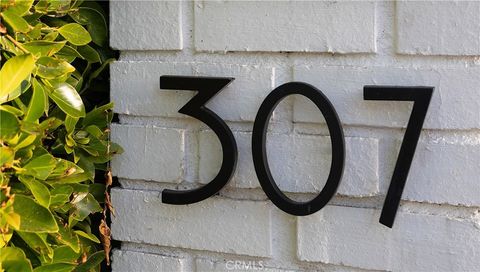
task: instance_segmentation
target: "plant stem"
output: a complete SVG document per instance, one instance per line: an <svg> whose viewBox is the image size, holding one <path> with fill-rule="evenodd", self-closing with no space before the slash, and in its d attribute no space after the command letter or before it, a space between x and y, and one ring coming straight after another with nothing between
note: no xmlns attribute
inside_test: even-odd
<svg viewBox="0 0 480 272"><path fill-rule="evenodd" d="M7 34L6 36L7 38L8 39L16 46L24 52L24 53L29 54L30 52L24 48L21 44L17 42L14 38Z"/></svg>

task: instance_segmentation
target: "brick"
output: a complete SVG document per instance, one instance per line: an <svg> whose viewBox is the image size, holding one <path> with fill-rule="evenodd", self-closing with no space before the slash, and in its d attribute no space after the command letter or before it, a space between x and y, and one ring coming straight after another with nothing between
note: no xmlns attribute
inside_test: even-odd
<svg viewBox="0 0 480 272"><path fill-rule="evenodd" d="M195 49L202 51L276 51L316 52L356 53L361 52L375 52L375 2L336 2L332 1L304 2L287 1L283 2L266 2L258 1L254 2L234 1L201 1L195 5L194 13Z"/></svg>
<svg viewBox="0 0 480 272"><path fill-rule="evenodd" d="M271 255L271 224L270 203L261 201L242 201L217 198L212 198L190 205L172 205L161 203L161 193L150 191L137 191L121 189L112 189L112 200L117 214L112 220L112 235L116 240L167 246L245 255L267 257Z"/></svg>
<svg viewBox="0 0 480 272"><path fill-rule="evenodd" d="M149 126L111 124L111 137L112 141L118 143L123 147L124 151L123 155L115 156L112 161L112 170L114 175L122 178L152 180L164 182L180 182L183 176L184 170L183 160L184 156L184 130L160 128Z"/></svg>
<svg viewBox="0 0 480 272"><path fill-rule="evenodd" d="M267 138L267 151L272 174L281 190L289 192L320 192L328 177L331 161L331 155L330 138L325 136L289 135L270 133ZM377 194L379 190L378 169L378 143L376 139L353 137L346 137L346 155L344 175L338 191L338 194L354 196L369 196ZM200 181L206 183L215 177L220 167L222 159L221 146L214 133L210 131L202 131L199 136L199 173ZM260 187L254 168L251 152L251 133L234 132L239 151L239 155L236 172L230 184L240 188L256 188Z"/></svg>
<svg viewBox="0 0 480 272"><path fill-rule="evenodd" d="M424 141L419 143L407 182L404 190L403 199L411 200L419 202L441 203L447 203L455 205L472 206L480 206L480 170L478 162L480 161L480 138L470 139L464 137L463 142L451 141ZM389 171L393 171L393 164L390 169Z"/></svg>
<svg viewBox="0 0 480 272"><path fill-rule="evenodd" d="M111 2L110 7L110 44L114 49L125 50L178 50L182 49L181 15L180 1L134 1L116 0Z"/></svg>
<svg viewBox="0 0 480 272"><path fill-rule="evenodd" d="M186 261L184 258L178 258L165 256L154 254L139 252L128 251L120 250L113 250L112 266L112 270L116 272L121 272L142 271L146 272L151 271L179 271L177 272L185 271Z"/></svg>
<svg viewBox="0 0 480 272"><path fill-rule="evenodd" d="M184 118L188 116L176 112L194 95L193 91L183 91L161 90L159 86L159 79L161 75L212 76L219 77L233 77L236 79L206 105L224 119L230 121L253 121L262 101L272 89L273 83L273 68L243 65L215 64L185 63L141 62L132 62L122 61L113 63L111 67L111 75L112 79L111 94L112 100L116 101L115 112L125 114L145 116L180 117Z"/></svg>
<svg viewBox="0 0 480 272"><path fill-rule="evenodd" d="M396 1L397 16L395 16L397 24L397 52L405 54L438 55L480 55L480 15L480 3L476 1Z"/></svg>
<svg viewBox="0 0 480 272"><path fill-rule="evenodd" d="M480 128L480 94L478 90L480 86L480 67L464 68L402 68L380 67L317 67L299 66L294 69L294 80L310 83L319 89L327 96L334 106L343 124L350 125L361 125L383 127L406 127L413 102L363 101L363 89L364 85L434 86L435 90L423 128L436 129L465 129ZM294 121L318 123L324 122L320 112L312 102L302 96L296 96L294 103Z"/></svg>
<svg viewBox="0 0 480 272"><path fill-rule="evenodd" d="M480 265L480 259L476 257L480 255L480 231L478 219L457 219L446 216L398 212L393 230L378 223L380 211L371 209L333 206L328 206L314 215L298 218L298 258L303 261L329 263L368 269L398 271L476 271Z"/></svg>

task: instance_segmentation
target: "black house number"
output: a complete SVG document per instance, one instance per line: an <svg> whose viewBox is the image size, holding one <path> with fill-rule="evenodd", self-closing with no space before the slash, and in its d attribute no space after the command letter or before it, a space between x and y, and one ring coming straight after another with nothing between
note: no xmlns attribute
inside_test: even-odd
<svg viewBox="0 0 480 272"><path fill-rule="evenodd" d="M298 216L310 215L320 210L329 202L336 192L341 180L344 168L345 156L345 146L342 126L334 107L328 99L320 90L309 84L301 82L288 82L274 89L263 101L256 116L252 133L252 152L254 165L257 176L262 188L271 201L279 208L287 213ZM318 196L307 202L298 202L287 197L278 187L271 173L267 158L266 147L267 128L272 113L282 99L293 94L298 94L307 97L318 107L325 119L330 134L332 149L332 161L326 184ZM179 205L195 203L206 199L219 192L233 176L237 161L237 146L232 132L225 122L216 114L205 106L207 102L232 82L235 78L219 77L198 77L165 75L160 77L160 89L199 91L196 95L177 112L199 119L212 129L219 139L222 147L223 159L221 167L215 178L205 185L199 188L191 190L173 190L165 189L162 193L162 202ZM392 227L421 131L434 89L432 87L390 86L364 86L364 100L414 101L413 107L383 207L379 222L388 227Z"/></svg>

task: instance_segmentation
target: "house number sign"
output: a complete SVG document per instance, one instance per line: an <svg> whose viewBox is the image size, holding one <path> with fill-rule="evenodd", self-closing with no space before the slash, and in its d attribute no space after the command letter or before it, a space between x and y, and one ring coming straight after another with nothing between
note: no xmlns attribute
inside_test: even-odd
<svg viewBox="0 0 480 272"><path fill-rule="evenodd" d="M271 201L279 208L287 213L298 216L310 215L320 210L329 202L336 192L341 180L344 168L345 156L345 146L342 126L334 107L328 99L320 90L309 84L301 82L289 82L274 89L261 104L255 119L252 134L252 152L255 171L261 186ZM304 96L311 100L318 108L324 117L330 134L332 150L332 159L329 173L326 184L318 195L310 201L304 202L295 201L287 197L278 187L271 173L267 158L266 145L267 130L271 114L282 99L292 94L296 94ZM165 189L162 193L162 202L179 205L195 203L206 199L215 194L226 185L234 173L237 161L237 146L232 132L224 121L216 114L204 105L232 82L235 78L219 77L198 77L165 75L160 77L160 89L199 91L196 95L181 108L178 112L200 120L213 130L219 139L222 147L223 159L219 172L210 182L200 188L189 190L175 190ZM364 100L413 101L413 107L404 136L385 201L382 209L379 222L388 227L392 227L425 118L434 88L430 87L388 86L364 86Z"/></svg>

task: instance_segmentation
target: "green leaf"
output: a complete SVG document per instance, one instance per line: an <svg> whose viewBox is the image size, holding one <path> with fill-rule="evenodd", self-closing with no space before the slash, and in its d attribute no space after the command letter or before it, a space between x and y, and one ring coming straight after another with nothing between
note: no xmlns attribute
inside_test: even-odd
<svg viewBox="0 0 480 272"><path fill-rule="evenodd" d="M55 239L62 244L69 246L73 251L77 253L80 252L80 242L78 237L76 233L67 226L65 226L59 221L61 220L57 220L58 228L58 234L55 234Z"/></svg>
<svg viewBox="0 0 480 272"><path fill-rule="evenodd" d="M71 0L47 0L48 6L47 10L50 14L54 14L57 17L61 17L65 15L66 15L70 8L70 4Z"/></svg>
<svg viewBox="0 0 480 272"><path fill-rule="evenodd" d="M37 22L39 21L37 20L43 16L43 14L34 12L30 14L25 14L22 16L29 24L33 24ZM26 0L28 1L30 0Z"/></svg>
<svg viewBox="0 0 480 272"><path fill-rule="evenodd" d="M44 110L44 114L48 117L49 105L50 107L49 100L48 89L42 84L43 91L45 98ZM40 124L41 124L50 119L52 118L49 118L41 122Z"/></svg>
<svg viewBox="0 0 480 272"><path fill-rule="evenodd" d="M66 83L63 83L55 85L53 91L49 95L52 100L57 104L60 109L68 115L72 116L77 118L85 116L85 110L83 102L81 98L75 89L70 85Z"/></svg>
<svg viewBox="0 0 480 272"><path fill-rule="evenodd" d="M14 5L11 7L9 7L9 11L10 11L20 16L22 16L26 14L30 9L34 1L35 0L16 0Z"/></svg>
<svg viewBox="0 0 480 272"><path fill-rule="evenodd" d="M65 125L66 130L68 134L72 134L74 131L77 123L79 119L79 118L72 117L70 116L66 116L64 125Z"/></svg>
<svg viewBox="0 0 480 272"><path fill-rule="evenodd" d="M110 123L113 116L113 114L112 110L114 105L112 101L109 103L94 109L87 113L85 117L82 122L82 125L85 126L95 125L99 127L104 128Z"/></svg>
<svg viewBox="0 0 480 272"><path fill-rule="evenodd" d="M16 150L19 150L26 147L30 145L36 140L37 136L35 135L26 134L22 134L22 136L20 139L19 143L14 146L15 151Z"/></svg>
<svg viewBox="0 0 480 272"><path fill-rule="evenodd" d="M46 56L51 56L60 51L66 43L65 41L58 42L48 41L31 41L33 42L28 42L23 44L23 47L29 51L31 53L35 55Z"/></svg>
<svg viewBox="0 0 480 272"><path fill-rule="evenodd" d="M58 29L59 33L68 41L74 45L80 46L85 45L91 42L92 40L90 35L87 30L80 25L81 24L74 23L70 23L63 26Z"/></svg>
<svg viewBox="0 0 480 272"><path fill-rule="evenodd" d="M20 248L10 247L0 248L0 262L1 268L5 270L5 272L32 272L32 267L30 262L27 258L25 254Z"/></svg>
<svg viewBox="0 0 480 272"><path fill-rule="evenodd" d="M42 146L36 146L36 148L34 150L33 158L36 158L41 156L44 155L51 154ZM25 161L26 164L29 161Z"/></svg>
<svg viewBox="0 0 480 272"><path fill-rule="evenodd" d="M89 185L89 191L95 198L99 203L104 203L105 201L105 195L106 185L102 183L94 183Z"/></svg>
<svg viewBox="0 0 480 272"><path fill-rule="evenodd" d="M13 43L4 36L0 36L0 47L1 47L3 52L10 52L17 56L24 54L23 53L23 51L22 51L16 47Z"/></svg>
<svg viewBox="0 0 480 272"><path fill-rule="evenodd" d="M22 17L18 15L10 9L7 10L1 13L2 16L5 22L9 25L16 31L24 33L27 33L30 29L30 27L26 20L22 18Z"/></svg>
<svg viewBox="0 0 480 272"><path fill-rule="evenodd" d="M69 63L63 60L57 59L50 57L42 57L37 60L37 65L36 74L41 77L48 79L55 79L62 76L75 71L75 67L74 67Z"/></svg>
<svg viewBox="0 0 480 272"><path fill-rule="evenodd" d="M29 134L33 134L38 135L42 134L42 131L40 125L36 122L32 122L24 120L20 123L20 128L22 132L25 132Z"/></svg>
<svg viewBox="0 0 480 272"><path fill-rule="evenodd" d="M88 175L89 179L89 180L93 181L95 176L95 166L93 162L91 161L89 156L80 155L80 161L79 159L78 164L84 171L84 173ZM85 147L86 146L82 146L83 150ZM98 151L97 154L98 156Z"/></svg>
<svg viewBox="0 0 480 272"><path fill-rule="evenodd" d="M89 175L85 173L81 173L79 174L75 174L70 176L62 177L55 178L47 180L49 183L56 184L74 184L79 183L84 181L89 180Z"/></svg>
<svg viewBox="0 0 480 272"><path fill-rule="evenodd" d="M33 272L70 272L74 270L75 269L75 265L71 264L60 263L56 263L54 264L48 264L40 266L35 268Z"/></svg>
<svg viewBox="0 0 480 272"><path fill-rule="evenodd" d="M107 23L102 13L90 7L80 7L78 10L69 14L78 24L86 25L94 43L102 47L105 43L107 38Z"/></svg>
<svg viewBox="0 0 480 272"><path fill-rule="evenodd" d="M70 84L73 87L77 90L78 93L79 91L79 89L82 90L79 88L77 88L77 87L79 83L79 81L76 77L72 75L72 76L69 77L66 81L66 83Z"/></svg>
<svg viewBox="0 0 480 272"><path fill-rule="evenodd" d="M83 231L77 230L73 231L79 236L87 239L92 241L96 243L100 243L100 241L95 235L91 233L87 233Z"/></svg>
<svg viewBox="0 0 480 272"><path fill-rule="evenodd" d="M65 245L61 245L61 246L55 248L52 262L55 263L64 263L77 264L77 260L80 258L81 254L80 252L78 253L74 252L70 247Z"/></svg>
<svg viewBox="0 0 480 272"><path fill-rule="evenodd" d="M89 215L103 210L92 194L88 193L84 192L86 193L81 193L77 194L71 202L74 208L73 211L70 218L78 221L82 221Z"/></svg>
<svg viewBox="0 0 480 272"><path fill-rule="evenodd" d="M47 34L43 37L43 40L48 41L55 41L58 36L59 35L57 31L53 31Z"/></svg>
<svg viewBox="0 0 480 272"><path fill-rule="evenodd" d="M35 12L40 13L47 14L52 17L61 17L65 15L68 11L70 7L70 0L40 0L36 3L35 8Z"/></svg>
<svg viewBox="0 0 480 272"><path fill-rule="evenodd" d="M101 61L100 56L96 50L90 46L88 45L84 45L86 46L81 46L77 48L77 50L81 55L81 56L89 62L92 63L96 63Z"/></svg>
<svg viewBox="0 0 480 272"><path fill-rule="evenodd" d="M94 79L98 77L109 64L115 61L114 57L109 59L105 60L100 67L90 74L89 81L88 85Z"/></svg>
<svg viewBox="0 0 480 272"><path fill-rule="evenodd" d="M57 57L66 61L69 62L73 61L74 59L78 57L82 59L84 59L83 57L77 50L70 46L66 45L56 54Z"/></svg>
<svg viewBox="0 0 480 272"><path fill-rule="evenodd" d="M92 157L91 160L93 162L96 164L103 164L111 160L112 156L116 154L121 154L124 152L121 146L115 143L111 142L110 145L109 152L105 151L105 153L97 157Z"/></svg>
<svg viewBox="0 0 480 272"><path fill-rule="evenodd" d="M19 158L23 158L24 160L28 160L32 158L33 154L33 150L35 146L33 145L31 145L23 149L18 150L16 153L17 153Z"/></svg>
<svg viewBox="0 0 480 272"><path fill-rule="evenodd" d="M41 182L31 177L27 176L19 175L19 180L31 191L33 195L40 205L44 206L45 208L49 208L51 198L49 189Z"/></svg>
<svg viewBox="0 0 480 272"><path fill-rule="evenodd" d="M40 118L43 114L46 106L48 97L42 85L34 78L33 81L33 94L26 112L24 120L32 122L34 122Z"/></svg>
<svg viewBox="0 0 480 272"><path fill-rule="evenodd" d="M55 117L51 117L46 119L40 123L40 128L44 130L54 130L63 124L62 120L59 119Z"/></svg>
<svg viewBox="0 0 480 272"><path fill-rule="evenodd" d="M100 129L98 125L87 125L89 126L85 127L85 131L86 131L91 135L97 138L101 138L104 134L104 132ZM101 126L105 128L107 126Z"/></svg>
<svg viewBox="0 0 480 272"><path fill-rule="evenodd" d="M71 186L67 185L61 185L53 188L51 192L51 201L50 206L62 205L68 202L70 198L70 196L73 192L73 188Z"/></svg>
<svg viewBox="0 0 480 272"><path fill-rule="evenodd" d="M8 224L14 228L15 229L21 228L20 227L20 219L21 221L20 215L17 215L19 214L12 212L14 213L4 213L5 219L7 224ZM3 240L2 242L4 242Z"/></svg>
<svg viewBox="0 0 480 272"><path fill-rule="evenodd" d="M0 110L0 140L6 140L16 135L19 130L19 122L16 116L9 112L2 110Z"/></svg>
<svg viewBox="0 0 480 272"><path fill-rule="evenodd" d="M49 177L50 179L55 178L61 178L69 176L76 174L79 174L84 172L82 168L70 161L62 159L56 159L57 161L56 166L52 173L51 173Z"/></svg>
<svg viewBox="0 0 480 272"><path fill-rule="evenodd" d="M86 1L80 6L91 8L102 14L104 18L107 18L107 16L105 12L100 4L94 1Z"/></svg>
<svg viewBox="0 0 480 272"><path fill-rule="evenodd" d="M18 117L22 116L24 114L23 111L15 107L8 105L0 105L0 110L2 110L10 113Z"/></svg>
<svg viewBox="0 0 480 272"><path fill-rule="evenodd" d="M43 233L38 234L36 233L25 232L17 231L17 233L27 245L39 254L42 255L46 255L50 260L53 256L53 250L49 245L46 240L47 239L47 235Z"/></svg>
<svg viewBox="0 0 480 272"><path fill-rule="evenodd" d="M23 80L20 85L7 95L3 97L0 97L0 103L8 102L17 98L29 89L31 85L30 83L31 75L29 74L27 78L28 79Z"/></svg>
<svg viewBox="0 0 480 272"><path fill-rule="evenodd" d="M85 263L83 263L75 268L74 272L88 272L92 269L98 266L105 258L105 253L102 249L102 251L99 251L91 255L90 256Z"/></svg>
<svg viewBox="0 0 480 272"><path fill-rule="evenodd" d="M15 100L14 98L14 104L23 111L26 112L27 108L20 98L16 98Z"/></svg>
<svg viewBox="0 0 480 272"><path fill-rule="evenodd" d="M25 196L17 194L15 198L13 206L15 213L19 214L21 218L19 231L42 233L54 233L59 231L58 227L53 216L49 210L42 206L36 203L32 198Z"/></svg>
<svg viewBox="0 0 480 272"><path fill-rule="evenodd" d="M73 0L73 3L71 7L72 9L77 8L85 1L83 0Z"/></svg>
<svg viewBox="0 0 480 272"><path fill-rule="evenodd" d="M67 83L62 83L55 85L53 90L49 94L50 98L56 103L61 110L71 117L76 118L82 117L85 115L85 111L82 99L81 98L73 87Z"/></svg>
<svg viewBox="0 0 480 272"><path fill-rule="evenodd" d="M41 29L45 26L41 23L37 23L27 34L27 36L33 40L37 40L41 38ZM32 53L30 50L29 51ZM34 21L33 23L35 23Z"/></svg>
<svg viewBox="0 0 480 272"><path fill-rule="evenodd" d="M90 142L90 138L88 137L89 133L88 132L83 130L78 130L73 136L74 140L78 143L81 144L86 145Z"/></svg>
<svg viewBox="0 0 480 272"><path fill-rule="evenodd" d="M48 153L36 157L29 161L23 168L26 171L22 174L29 175L30 175L41 180L43 180L47 179L50 174L56 166L56 162L54 157Z"/></svg>
<svg viewBox="0 0 480 272"><path fill-rule="evenodd" d="M26 54L24 55L16 56L9 59L5 63L0 71L0 101L4 100L8 101L10 99L4 99L7 97L17 88L21 85L22 81L29 77L35 65L35 60L31 54Z"/></svg>
<svg viewBox="0 0 480 272"><path fill-rule="evenodd" d="M7 146L1 146L0 149L0 167L4 165L5 164L12 164L14 159L15 153L15 151L11 148Z"/></svg>

